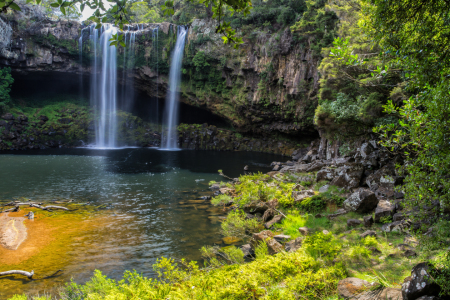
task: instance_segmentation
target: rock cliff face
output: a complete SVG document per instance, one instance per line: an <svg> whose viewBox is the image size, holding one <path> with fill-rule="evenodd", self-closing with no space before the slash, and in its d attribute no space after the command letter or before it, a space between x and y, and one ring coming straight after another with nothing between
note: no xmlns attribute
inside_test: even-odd
<svg viewBox="0 0 450 300"><path fill-rule="evenodd" d="M288 28L277 33L263 32L243 33L245 43L237 50L223 44L221 36L214 33L215 23L210 20L195 20L190 27L183 65L182 95L180 100L188 104L204 108L219 116L226 118L239 132L274 137L282 135L296 139L318 135L313 126L313 114L317 104L316 93L318 86L318 75L317 68L319 61L310 48L294 42L291 33ZM89 29L77 22L48 20L31 7L23 6L23 12L10 15L6 21L13 27L13 37L9 47L2 49L0 55L0 65L12 67L13 72L61 72L80 73L88 76L92 71L90 65L92 50L89 40ZM170 54L176 38L176 26L168 23L160 24L144 24L142 29L136 35L135 62L131 72L128 70L125 77L119 74L118 79L132 77L136 88L145 92L152 97L156 96L163 99L167 88L167 75L170 63ZM159 41L152 40L153 29L159 27ZM82 54L80 58L78 41L81 35L83 41ZM119 48L118 62L123 58L123 49ZM119 65L119 73L127 70Z"/></svg>

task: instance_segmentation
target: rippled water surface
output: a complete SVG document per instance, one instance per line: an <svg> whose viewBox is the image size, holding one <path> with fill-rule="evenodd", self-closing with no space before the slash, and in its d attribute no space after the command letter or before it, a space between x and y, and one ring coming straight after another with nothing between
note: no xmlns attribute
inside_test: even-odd
<svg viewBox="0 0 450 300"><path fill-rule="evenodd" d="M271 161L280 160L280 156L246 152L183 151L167 152L154 149L136 148L138 149L95 150L91 149L45 150L26 152L0 153L0 204L22 197L36 201L63 200L72 199L76 202L85 203L99 208L99 212L107 216L103 225L90 231L88 235L72 240L66 249L72 258L61 267L58 261L53 262L52 270L64 269L60 276L51 279L31 281L10 278L0 279L0 299L21 292L37 293L50 292L57 286L73 278L77 282L85 282L97 268L108 276L117 279L122 277L124 270L135 270L149 277L154 277L153 265L160 256L200 260L199 249L204 245L220 244L220 209L213 208L208 201L201 202L199 197L213 194L208 188L208 182L212 180L218 181L224 179L216 173L220 169L229 176L235 177L242 173L244 166L248 164L250 172L267 171Z"/></svg>

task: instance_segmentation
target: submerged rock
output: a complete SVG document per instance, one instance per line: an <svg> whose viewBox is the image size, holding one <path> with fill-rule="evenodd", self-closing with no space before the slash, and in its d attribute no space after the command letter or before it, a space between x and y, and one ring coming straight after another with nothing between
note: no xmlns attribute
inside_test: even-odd
<svg viewBox="0 0 450 300"><path fill-rule="evenodd" d="M12 250L17 250L22 243L26 240L27 236L27 229L23 223L26 218L20 217L9 217L8 214L0 214L0 245L7 249Z"/></svg>

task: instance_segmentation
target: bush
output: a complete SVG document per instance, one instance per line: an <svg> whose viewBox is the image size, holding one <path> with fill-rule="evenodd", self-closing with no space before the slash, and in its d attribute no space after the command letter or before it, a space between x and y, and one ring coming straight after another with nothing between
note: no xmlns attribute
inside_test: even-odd
<svg viewBox="0 0 450 300"><path fill-rule="evenodd" d="M256 219L247 219L245 212L239 210L235 210L230 212L227 216L227 218L221 225L223 235L227 236L244 237L248 234L256 232L260 229L260 225Z"/></svg>
<svg viewBox="0 0 450 300"><path fill-rule="evenodd" d="M331 232L326 234L320 232L312 235L307 236L303 242L305 250L314 258L319 258L332 259L338 254L342 247L338 240L333 236Z"/></svg>

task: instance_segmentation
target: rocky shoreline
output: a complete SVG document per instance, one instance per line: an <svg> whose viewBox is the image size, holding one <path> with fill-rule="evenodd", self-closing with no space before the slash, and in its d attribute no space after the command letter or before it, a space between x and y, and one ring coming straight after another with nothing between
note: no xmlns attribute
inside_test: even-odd
<svg viewBox="0 0 450 300"><path fill-rule="evenodd" d="M0 150L19 150L72 147L84 146L94 139L95 133L95 127L93 122L92 111L86 107L69 106L56 111L49 117L38 113L33 115L6 113L0 116ZM179 146L184 149L230 151L250 151L271 153L290 156L298 146L292 142L266 138L262 139L245 137L230 130L218 128L209 124L197 125L182 124L178 127L179 135ZM146 122L130 113L120 112L118 116L119 121L119 135L118 140L122 145L145 147L159 147L161 142L161 126Z"/></svg>
<svg viewBox="0 0 450 300"><path fill-rule="evenodd" d="M272 162L273 170L267 174L251 178L239 177L228 183L215 183L210 187L215 191L216 205L224 205L230 212L241 210L245 213L245 221L256 220L260 226L251 230L247 228L244 240L249 243L239 246L245 257L251 260L255 259L258 246L263 242L268 250L268 255L280 255L284 252L300 251L308 238L313 237L317 239L319 235L346 240L352 238L354 243L361 244L362 253L368 250L366 258L360 257L361 262L368 259L372 268L380 269L386 259L400 264L407 261L412 266L410 276L397 279L404 282L400 285L379 281L379 275L375 281L364 280L351 275L360 274L349 266L348 277L338 281L336 292L342 299L400 299L409 300L448 299L448 297L440 297L440 287L434 282L433 275L437 272L422 252L425 245L418 242L416 238L420 235L432 238L434 229L433 225L438 218L448 218L448 210L441 216L438 202L420 212L427 215L426 222L419 222L412 217L419 212L419 208L415 211L406 209L404 196L401 191L402 178L394 165L401 162L399 157L390 158L385 150L378 146L376 140L360 140L349 146L349 150L339 147L339 141L328 141L324 138L312 142L308 148L294 151L292 160L285 162ZM318 222L328 222L330 228L337 226L337 231L319 228L297 227L296 237L287 234L282 230L293 216L292 208L308 218L313 218ZM269 200L256 197L249 202L242 202L246 196L242 190L250 187L250 183L256 186L264 186L259 190L260 196L264 189L275 187L285 193L290 192L291 201L287 206L280 197ZM321 197L325 200L326 204L309 211L310 203ZM388 240L387 234L396 240L380 248L384 236ZM341 263L342 250L336 254L332 263ZM375 246L369 247L365 240L372 238ZM290 183L292 188L286 190L283 186ZM341 202L332 197L341 197ZM226 222L233 222L230 217Z"/></svg>

